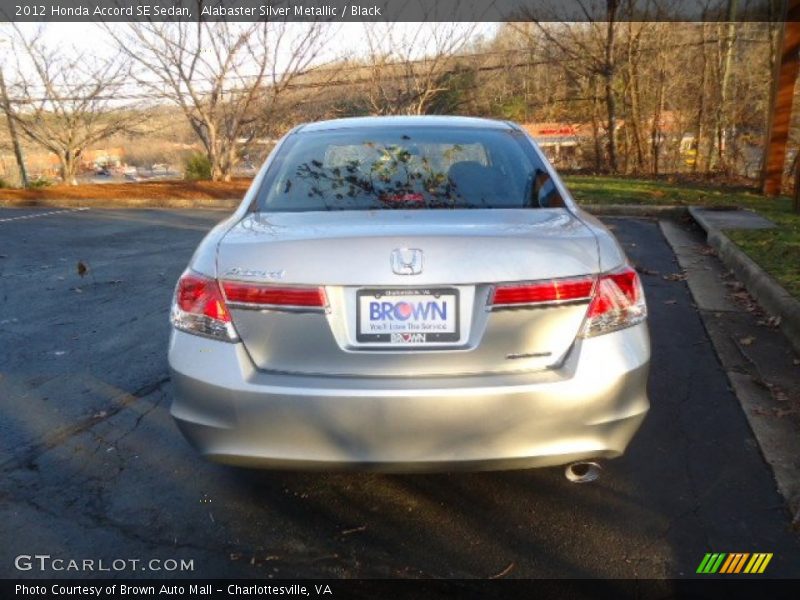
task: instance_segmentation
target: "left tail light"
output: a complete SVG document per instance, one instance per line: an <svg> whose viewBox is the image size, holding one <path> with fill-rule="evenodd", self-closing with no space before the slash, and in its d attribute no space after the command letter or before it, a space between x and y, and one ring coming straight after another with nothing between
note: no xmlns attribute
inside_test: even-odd
<svg viewBox="0 0 800 600"><path fill-rule="evenodd" d="M267 285L249 282L229 281L223 281L221 285L227 300L231 305L240 308L275 310L293 312L324 312L328 305L327 297L323 288L319 287L283 286Z"/></svg>
<svg viewBox="0 0 800 600"><path fill-rule="evenodd" d="M231 321L231 317L225 302L222 292L216 279L212 278L187 270L181 276L176 287L171 313L171 322L176 329L190 333L224 341L234 342L239 340Z"/></svg>

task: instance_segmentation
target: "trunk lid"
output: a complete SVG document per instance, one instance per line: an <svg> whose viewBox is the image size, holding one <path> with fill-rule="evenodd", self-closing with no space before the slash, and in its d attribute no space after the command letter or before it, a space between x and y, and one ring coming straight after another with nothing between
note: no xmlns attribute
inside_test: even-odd
<svg viewBox="0 0 800 600"><path fill-rule="evenodd" d="M580 276L599 272L596 236L577 218L565 209L492 209L484 210L393 210L287 213L257 213L249 215L228 232L218 247L218 278L284 285L324 286L330 309L324 313L295 313L230 307L234 324L256 366L263 370L324 375L393 376L457 375L543 369L558 364L572 344L586 313L586 303L555 305L540 308L492 311L486 308L494 284ZM415 345L359 341L357 317L360 291L368 288L403 293L439 294L443 292L457 295L458 334L445 341ZM423 257L421 274L399 275L392 271L392 251L403 248L421 249Z"/></svg>

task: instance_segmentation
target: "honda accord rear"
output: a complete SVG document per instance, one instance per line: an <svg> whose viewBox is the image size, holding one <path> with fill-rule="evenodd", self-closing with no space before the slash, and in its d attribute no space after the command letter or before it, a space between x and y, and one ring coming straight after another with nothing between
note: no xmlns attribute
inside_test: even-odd
<svg viewBox="0 0 800 600"><path fill-rule="evenodd" d="M649 409L646 388L650 356L646 305L640 281L612 234L597 220L577 208L555 171L525 132L512 123L458 117L378 117L327 121L296 127L280 141L260 171L238 210L205 237L177 284L171 315L172 331L169 353L175 396L170 413L194 448L211 460L235 465L298 469L368 469L389 471L484 470L549 466L622 455Z"/></svg>

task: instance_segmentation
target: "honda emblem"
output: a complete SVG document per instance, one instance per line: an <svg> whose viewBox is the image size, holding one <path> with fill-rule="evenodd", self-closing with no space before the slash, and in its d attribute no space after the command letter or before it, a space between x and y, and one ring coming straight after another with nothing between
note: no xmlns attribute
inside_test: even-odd
<svg viewBox="0 0 800 600"><path fill-rule="evenodd" d="M413 248L400 248L392 251L391 256L391 266L394 273L400 275L415 275L422 273L423 263L423 255L422 250Z"/></svg>

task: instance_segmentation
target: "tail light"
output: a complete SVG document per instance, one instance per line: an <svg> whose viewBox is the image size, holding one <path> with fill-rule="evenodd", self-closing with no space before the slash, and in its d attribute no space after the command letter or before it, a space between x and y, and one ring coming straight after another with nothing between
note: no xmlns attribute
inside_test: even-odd
<svg viewBox="0 0 800 600"><path fill-rule="evenodd" d="M581 337L590 337L611 332L640 323L647 318L647 310L643 290L637 273L633 268L626 266L621 269L598 277L593 276L548 280L521 284L499 285L494 288L489 304L490 309L535 307L541 305L571 302L589 302L585 320L580 333Z"/></svg>
<svg viewBox="0 0 800 600"><path fill-rule="evenodd" d="M595 277L546 280L523 284L501 285L495 287L490 303L491 308L509 308L543 304L566 302L573 302L590 299L595 282Z"/></svg>
<svg viewBox="0 0 800 600"><path fill-rule="evenodd" d="M586 319L581 332L581 337L590 337L619 330L639 323L645 320L647 316L647 309L643 291L639 277L635 270L628 265L617 271L602 275L598 279L594 295L587 311Z"/></svg>
<svg viewBox="0 0 800 600"><path fill-rule="evenodd" d="M240 305L244 308L262 308L292 311L323 311L327 306L327 300L324 289L319 287L293 287L255 284L251 283L231 281L223 281L222 286L227 301L233 305Z"/></svg>
<svg viewBox="0 0 800 600"><path fill-rule="evenodd" d="M188 270L180 277L176 289L171 314L171 321L174 327L182 331L225 341L237 341L238 337L231 321L230 315L218 283L215 279Z"/></svg>

